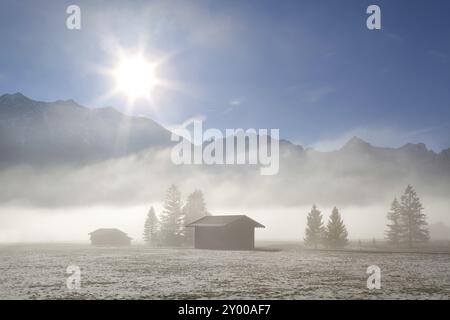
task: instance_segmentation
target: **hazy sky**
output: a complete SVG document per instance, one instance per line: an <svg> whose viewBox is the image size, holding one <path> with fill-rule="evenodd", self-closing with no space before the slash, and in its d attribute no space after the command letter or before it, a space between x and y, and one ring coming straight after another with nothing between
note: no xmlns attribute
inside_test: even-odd
<svg viewBox="0 0 450 320"><path fill-rule="evenodd" d="M150 117L167 126L178 124L192 117L203 117L208 127L229 128L280 128L282 137L306 145L326 149L334 148L352 135L358 135L376 144L398 146L406 142L423 142L438 151L450 146L450 32L450 1L360 1L160 1L28 1L2 0L0 4L0 94L19 91L32 98L41 100L74 99L82 104L94 107L113 106L122 111ZM130 109L124 95L106 96L113 84L111 79L98 71L116 65L118 47L129 52L144 48L148 60L165 60L158 69L158 76L171 83L170 88L156 88L151 102L139 101ZM65 28L66 6L76 3L81 7L82 30L72 31ZM371 31L366 28L366 6L376 3L381 6L382 31Z"/></svg>

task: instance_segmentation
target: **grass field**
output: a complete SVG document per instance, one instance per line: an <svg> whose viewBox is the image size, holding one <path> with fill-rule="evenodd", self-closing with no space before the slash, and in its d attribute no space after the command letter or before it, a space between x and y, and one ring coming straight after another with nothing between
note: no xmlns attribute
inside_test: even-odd
<svg viewBox="0 0 450 320"><path fill-rule="evenodd" d="M213 299L408 299L450 299L450 254L389 253L306 251L293 248L277 251L216 251L185 249L168 249L134 246L127 248L97 248L86 245L0 245L0 299ZM66 283L66 268L70 265L77 265L81 270L81 289L72 291L68 289ZM381 267L381 290L368 290L365 284L369 275L365 272L370 264Z"/></svg>

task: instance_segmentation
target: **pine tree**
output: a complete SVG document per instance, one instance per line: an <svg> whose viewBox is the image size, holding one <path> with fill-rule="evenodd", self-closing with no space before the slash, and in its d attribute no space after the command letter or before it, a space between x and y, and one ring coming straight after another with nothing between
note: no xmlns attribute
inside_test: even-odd
<svg viewBox="0 0 450 320"><path fill-rule="evenodd" d="M199 219L205 216L210 215L206 208L203 194L201 190L196 190L188 196L185 206L183 208L183 212L185 223L187 224ZM192 245L194 234L194 230L191 228L186 228L184 231L184 236L186 244Z"/></svg>
<svg viewBox="0 0 450 320"><path fill-rule="evenodd" d="M398 247L400 243L400 239L402 230L400 222L401 212L401 208L400 204L396 197L391 204L391 209L386 216L390 223L387 224L387 229L385 233L386 237L385 237L389 244Z"/></svg>
<svg viewBox="0 0 450 320"><path fill-rule="evenodd" d="M161 215L161 224L160 232L161 240L162 244L169 246L176 246L182 244L182 230L184 229L183 222L184 221L181 208L182 207L181 200L181 195L177 187L173 183L167 191L163 211Z"/></svg>
<svg viewBox="0 0 450 320"><path fill-rule="evenodd" d="M329 247L334 248L341 248L345 247L348 243L348 234L346 228L337 208L334 207L327 226L326 233L326 242Z"/></svg>
<svg viewBox="0 0 450 320"><path fill-rule="evenodd" d="M304 240L305 245L309 247L313 247L315 249L323 242L324 238L325 229L323 225L321 212L317 209L316 205L313 205L312 209L308 215L307 220L307 227L305 231L306 236Z"/></svg>
<svg viewBox="0 0 450 320"><path fill-rule="evenodd" d="M151 207L147 215L146 221L145 221L143 237L145 242L150 245L156 245L158 242L158 234L159 222L153 207Z"/></svg>
<svg viewBox="0 0 450 320"><path fill-rule="evenodd" d="M410 249L416 244L426 242L429 240L429 231L427 228L426 216L423 212L423 207L417 194L411 185L408 185L404 193L401 197L400 206L400 214L401 230L400 241L407 244Z"/></svg>
<svg viewBox="0 0 450 320"><path fill-rule="evenodd" d="M189 223L199 219L209 214L206 208L206 204L205 203L203 194L201 190L196 190L188 196L185 206L183 207L183 211L186 218L186 223Z"/></svg>

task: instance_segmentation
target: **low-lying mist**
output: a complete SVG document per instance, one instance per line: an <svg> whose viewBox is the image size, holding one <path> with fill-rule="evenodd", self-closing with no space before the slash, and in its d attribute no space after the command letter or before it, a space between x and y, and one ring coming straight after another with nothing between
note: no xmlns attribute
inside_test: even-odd
<svg viewBox="0 0 450 320"><path fill-rule="evenodd" d="M85 166L13 167L0 171L1 188L0 193L0 242L88 242L88 233L98 228L111 227L119 228L128 233L136 242L140 242L146 213L151 205L155 206L157 213L161 212L166 189L173 183L179 186L184 200L194 189L202 189L208 209L213 214L246 214L267 227L256 231L256 239L289 240L303 240L307 214L314 203L318 206L326 221L334 205L338 207L347 226L350 239L382 239L387 215L393 197L402 194L407 184L412 183L420 196L430 223L441 221L450 225L448 187L441 179L431 183L415 172L395 172L394 167L378 165L370 170L371 162L355 163L351 172L351 160L347 159L344 168L341 160L334 163L318 160L317 155L313 158L306 153L295 161L284 155L281 159L279 174L274 176L260 176L257 166L203 166L187 165L175 166L170 161L170 150L159 150Z"/></svg>

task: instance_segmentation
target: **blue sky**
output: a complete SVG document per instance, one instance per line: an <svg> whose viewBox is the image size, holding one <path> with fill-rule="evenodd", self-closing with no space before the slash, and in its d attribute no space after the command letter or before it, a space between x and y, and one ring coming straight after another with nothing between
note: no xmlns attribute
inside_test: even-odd
<svg viewBox="0 0 450 320"><path fill-rule="evenodd" d="M21 92L32 98L42 100L72 99L91 107L111 106L128 113L149 117L169 127L179 124L194 116L205 119L205 127L228 128L279 128L282 137L303 145L326 150L335 148L355 134L375 144L397 147L407 142L424 142L436 151L450 147L450 2L442 0L390 1L366 1L358 0L336 1L106 1L23 1L3 0L0 4L0 93ZM112 79L99 71L113 66L117 61L117 47L130 52L143 48L149 60L165 59L158 69L158 75L172 84L170 88L155 88L151 101L140 100L130 107L124 95L106 96L113 85ZM66 6L77 3L81 7L82 29L77 31L66 30ZM381 7L382 29L371 31L366 28L366 7L375 3Z"/></svg>

